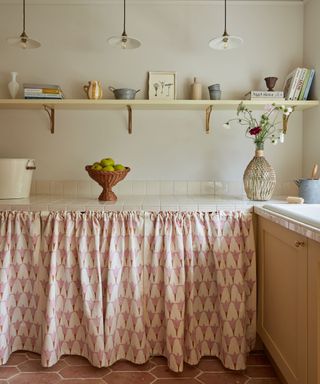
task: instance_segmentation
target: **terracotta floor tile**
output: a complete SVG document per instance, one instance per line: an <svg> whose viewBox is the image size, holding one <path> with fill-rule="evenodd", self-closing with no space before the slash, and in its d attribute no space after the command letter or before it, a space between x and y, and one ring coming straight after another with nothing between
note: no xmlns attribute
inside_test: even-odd
<svg viewBox="0 0 320 384"><path fill-rule="evenodd" d="M247 382L249 378L242 373L203 373L205 374L201 374L198 378L199 381L205 384L243 384Z"/></svg>
<svg viewBox="0 0 320 384"><path fill-rule="evenodd" d="M101 379L80 379L76 378L78 379L63 379L57 384L107 384Z"/></svg>
<svg viewBox="0 0 320 384"><path fill-rule="evenodd" d="M62 359L64 361L69 365L74 366L84 366L91 365L89 361L84 357L80 356L73 355L71 356L63 356Z"/></svg>
<svg viewBox="0 0 320 384"><path fill-rule="evenodd" d="M158 379L151 384L197 384L201 383L197 380L193 378L181 378L177 379L171 378L172 379L167 379L163 378L165 379ZM212 383L210 384L214 384L216 383Z"/></svg>
<svg viewBox="0 0 320 384"><path fill-rule="evenodd" d="M246 361L247 365L270 365L270 363L266 355L262 354L249 354Z"/></svg>
<svg viewBox="0 0 320 384"><path fill-rule="evenodd" d="M29 384L33 383L38 384L54 384L59 382L60 378L56 373L21 373L9 380L9 384Z"/></svg>
<svg viewBox="0 0 320 384"><path fill-rule="evenodd" d="M200 373L199 369L193 366L187 365L189 364L184 364L184 367L183 372L179 373L174 372L170 370L168 366L158 366L151 370L150 372L155 376L158 378L180 378L187 377L191 378L196 376Z"/></svg>
<svg viewBox="0 0 320 384"><path fill-rule="evenodd" d="M219 359L215 358L203 358L203 360L202 358L197 366L196 364L196 367L205 372L224 372L228 371L222 364Z"/></svg>
<svg viewBox="0 0 320 384"><path fill-rule="evenodd" d="M0 366L0 379L9 379L11 377L15 375L19 372L17 368L9 366L10 367L4 366Z"/></svg>
<svg viewBox="0 0 320 384"><path fill-rule="evenodd" d="M41 359L41 355L33 352L26 352L26 354L29 358L30 359Z"/></svg>
<svg viewBox="0 0 320 384"><path fill-rule="evenodd" d="M279 379L275 378L269 378L265 379L266 378L262 379L253 379L249 380L248 384L281 384L281 381Z"/></svg>
<svg viewBox="0 0 320 384"><path fill-rule="evenodd" d="M266 367L260 366L248 366L246 370L246 374L251 377L254 378L265 378L276 377L276 374L272 366L264 366Z"/></svg>
<svg viewBox="0 0 320 384"><path fill-rule="evenodd" d="M113 371L148 371L155 367L155 364L152 362L148 362L144 364L135 364L128 361L122 360L120 360L112 365L110 368Z"/></svg>
<svg viewBox="0 0 320 384"><path fill-rule="evenodd" d="M38 360L29 360L19 365L19 368L21 372L40 372L44 373L49 372L58 372L63 368L67 366L67 365L63 360L59 360L56 364L51 367L43 367L41 364L41 360L36 359Z"/></svg>
<svg viewBox="0 0 320 384"><path fill-rule="evenodd" d="M111 373L104 377L104 381L108 384L149 384L153 381L155 380L154 376L146 372L111 372Z"/></svg>
<svg viewBox="0 0 320 384"><path fill-rule="evenodd" d="M151 358L151 361L156 365L167 365L167 358L166 358L162 356L155 356Z"/></svg>
<svg viewBox="0 0 320 384"><path fill-rule="evenodd" d="M24 353L12 353L8 361L5 365L6 366L16 366L28 360L28 358L26 354Z"/></svg>
<svg viewBox="0 0 320 384"><path fill-rule="evenodd" d="M109 368L100 368L94 367L90 365L91 366L68 366L64 368L60 371L60 375L65 378L101 378L110 372Z"/></svg>

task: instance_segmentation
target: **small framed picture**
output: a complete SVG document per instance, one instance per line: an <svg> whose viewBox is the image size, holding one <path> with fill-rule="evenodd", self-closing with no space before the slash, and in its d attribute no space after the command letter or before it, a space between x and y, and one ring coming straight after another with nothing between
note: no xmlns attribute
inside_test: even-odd
<svg viewBox="0 0 320 384"><path fill-rule="evenodd" d="M168 100L172 100L176 99L177 85L176 72L168 72L158 71L156 72L149 72L149 76L148 91L149 99Z"/></svg>

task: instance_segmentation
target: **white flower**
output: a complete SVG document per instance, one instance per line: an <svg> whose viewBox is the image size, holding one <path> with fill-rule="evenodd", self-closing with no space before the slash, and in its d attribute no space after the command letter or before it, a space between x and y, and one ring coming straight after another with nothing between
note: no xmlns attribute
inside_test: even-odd
<svg viewBox="0 0 320 384"><path fill-rule="evenodd" d="M228 129L230 129L231 128L229 123L224 123L223 126L223 128Z"/></svg>
<svg viewBox="0 0 320 384"><path fill-rule="evenodd" d="M288 107L284 109L284 115L288 116L293 112L293 108L292 107Z"/></svg>
<svg viewBox="0 0 320 384"><path fill-rule="evenodd" d="M279 136L279 139L280 143L284 143L285 136L283 132L281 132Z"/></svg>

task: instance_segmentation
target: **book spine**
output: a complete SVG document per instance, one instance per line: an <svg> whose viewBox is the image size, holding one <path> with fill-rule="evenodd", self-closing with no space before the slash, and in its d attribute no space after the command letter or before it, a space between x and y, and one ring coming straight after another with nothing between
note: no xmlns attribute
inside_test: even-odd
<svg viewBox="0 0 320 384"><path fill-rule="evenodd" d="M303 84L301 91L299 95L298 100L303 100L304 95L306 87L308 83L311 71L310 69L307 69L307 71Z"/></svg>
<svg viewBox="0 0 320 384"><path fill-rule="evenodd" d="M293 100L297 100L302 89L304 80L307 72L307 70L306 68L302 68L300 72L300 75L296 85L294 93Z"/></svg>
<svg viewBox="0 0 320 384"><path fill-rule="evenodd" d="M24 83L23 86L24 88L37 89L49 88L50 89L60 89L60 87L59 85L45 84L28 84Z"/></svg>
<svg viewBox="0 0 320 384"><path fill-rule="evenodd" d="M311 71L307 86L306 87L305 93L303 99L303 100L307 100L308 98L309 93L312 83L315 73L315 70L313 69L311 69Z"/></svg>
<svg viewBox="0 0 320 384"><path fill-rule="evenodd" d="M268 97L251 97L251 100L254 100L259 101L257 100L271 102L275 101L279 102L280 101L285 101L285 98L283 97L272 97L274 98Z"/></svg>
<svg viewBox="0 0 320 384"><path fill-rule="evenodd" d="M251 97L260 98L258 97L271 98L276 98L280 97L283 98L284 96L284 95L283 91L251 91Z"/></svg>
<svg viewBox="0 0 320 384"><path fill-rule="evenodd" d="M26 99L48 99L46 98L53 99L62 99L63 97L62 95L58 95L46 94L39 95L25 94L24 97Z"/></svg>
<svg viewBox="0 0 320 384"><path fill-rule="evenodd" d="M24 88L24 93L37 94L45 94L43 93L57 94L61 93L61 90L57 89L50 89L46 88L40 89Z"/></svg>
<svg viewBox="0 0 320 384"><path fill-rule="evenodd" d="M288 100L293 100L294 98L295 92L297 85L298 81L300 77L301 72L301 68L297 68L293 78L292 82L288 96Z"/></svg>

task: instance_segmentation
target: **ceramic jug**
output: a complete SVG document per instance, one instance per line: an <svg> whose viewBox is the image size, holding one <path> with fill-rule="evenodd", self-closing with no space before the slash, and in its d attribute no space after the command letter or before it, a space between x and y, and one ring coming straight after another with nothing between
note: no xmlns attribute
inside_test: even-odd
<svg viewBox="0 0 320 384"><path fill-rule="evenodd" d="M94 80L88 82L88 85L84 85L83 88L87 95L88 99L95 99L93 100L101 99L102 97L102 87L100 81Z"/></svg>

